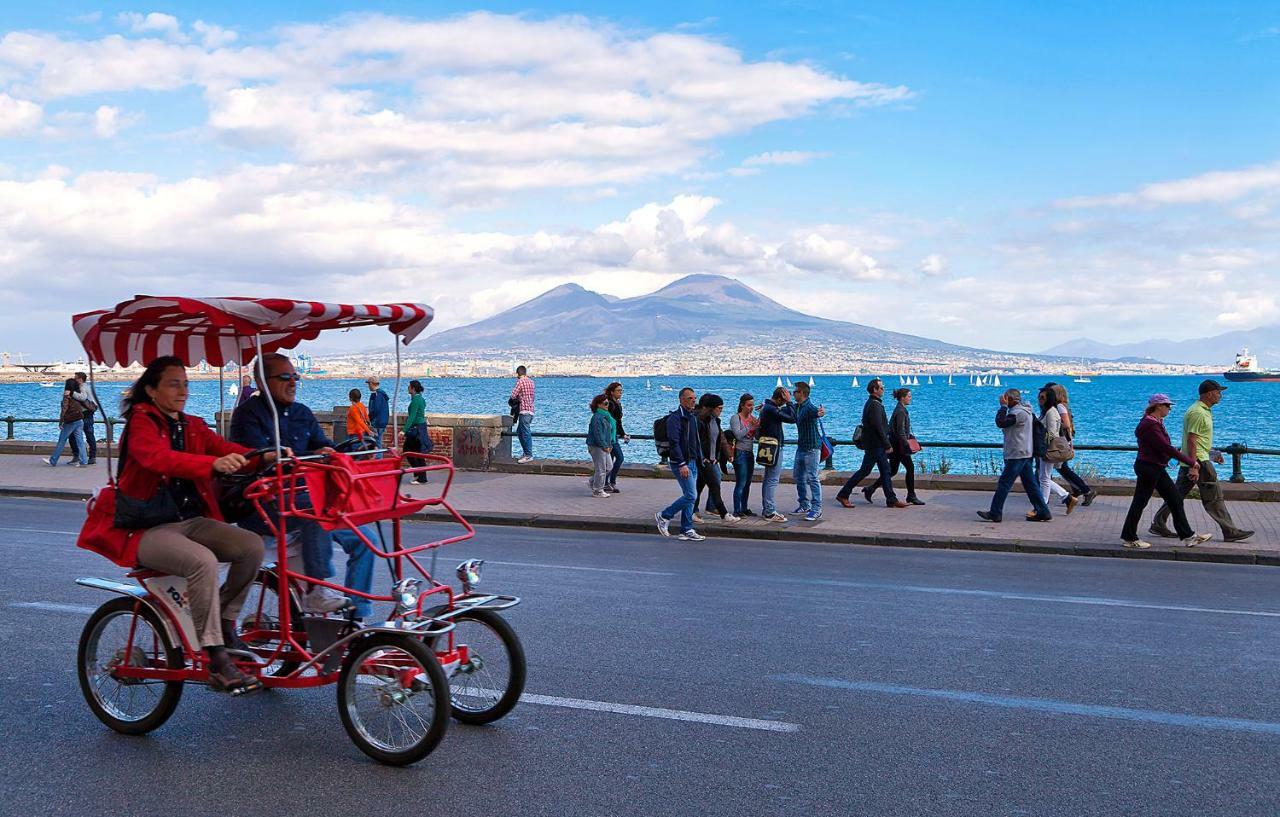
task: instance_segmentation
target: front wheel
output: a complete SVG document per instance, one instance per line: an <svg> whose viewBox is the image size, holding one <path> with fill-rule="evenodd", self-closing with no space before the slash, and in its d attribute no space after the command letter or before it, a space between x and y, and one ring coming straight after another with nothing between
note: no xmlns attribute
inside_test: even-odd
<svg viewBox="0 0 1280 817"><path fill-rule="evenodd" d="M82 692L91 710L104 723L117 732L133 735L145 734L161 726L175 711L183 690L183 682L119 677L117 670L122 667L138 667L180 669L186 665L182 651L171 642L167 631L153 609L131 597L119 597L107 601L92 614L83 629L78 648L77 669Z"/></svg>
<svg viewBox="0 0 1280 817"><path fill-rule="evenodd" d="M338 703L341 720L351 739L361 751L382 763L399 766L414 763L434 750L446 733L450 705L448 682L433 653L418 639L406 634L381 633L356 640L350 648L338 681Z"/></svg>
<svg viewBox="0 0 1280 817"><path fill-rule="evenodd" d="M455 651L465 647L466 660L460 663L449 679L453 717L460 722L473 725L487 724L503 717L515 707L525 686L527 667L522 645L512 626L494 611L480 609L461 613L450 619L457 625L450 635L434 637L431 647L442 652L451 636ZM436 608L436 615L445 608Z"/></svg>

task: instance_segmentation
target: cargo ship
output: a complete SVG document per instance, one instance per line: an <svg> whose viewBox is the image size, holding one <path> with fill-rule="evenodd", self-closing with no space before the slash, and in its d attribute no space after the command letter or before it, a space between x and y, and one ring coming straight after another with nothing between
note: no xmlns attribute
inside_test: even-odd
<svg viewBox="0 0 1280 817"><path fill-rule="evenodd" d="M1266 370L1260 368L1257 357L1250 354L1247 348L1237 354L1234 366L1223 375L1228 381L1239 382L1280 382L1280 370Z"/></svg>

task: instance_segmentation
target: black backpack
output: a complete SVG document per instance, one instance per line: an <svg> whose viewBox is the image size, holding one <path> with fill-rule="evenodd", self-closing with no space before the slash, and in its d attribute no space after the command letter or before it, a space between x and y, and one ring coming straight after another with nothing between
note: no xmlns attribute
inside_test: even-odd
<svg viewBox="0 0 1280 817"><path fill-rule="evenodd" d="M662 458L666 458L669 454L670 446L667 430L667 415L664 415L653 422L653 436L658 455Z"/></svg>
<svg viewBox="0 0 1280 817"><path fill-rule="evenodd" d="M1038 459L1042 459L1046 458L1048 445L1046 428L1040 418L1033 415L1033 456Z"/></svg>

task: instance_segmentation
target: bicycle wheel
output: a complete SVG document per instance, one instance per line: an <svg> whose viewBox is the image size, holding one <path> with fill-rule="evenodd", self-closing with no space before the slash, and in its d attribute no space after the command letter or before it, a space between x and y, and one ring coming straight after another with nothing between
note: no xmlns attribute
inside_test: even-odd
<svg viewBox="0 0 1280 817"><path fill-rule="evenodd" d="M125 666L180 669L186 665L182 651L172 643L158 615L149 607L129 597L119 597L107 601L94 612L86 623L78 645L77 670L82 692L91 710L104 723L117 732L134 735L144 734L161 726L174 712L181 696L184 684L180 681L162 681L117 677L115 669Z"/></svg>
<svg viewBox="0 0 1280 817"><path fill-rule="evenodd" d="M485 724L498 720L510 712L518 702L525 686L527 667L522 644L510 624L494 611L475 610L462 613L450 619L457 625L452 633L454 646L467 646L468 660L456 668L449 680L453 717L460 722L475 725ZM448 636L437 636L429 646L439 648L448 643Z"/></svg>
<svg viewBox="0 0 1280 817"><path fill-rule="evenodd" d="M280 643L281 631L280 626L281 616L278 592L278 577L274 572L262 571L249 587L237 621L238 634L253 649L268 651L265 657L270 656ZM260 674L277 677L288 676L300 666L300 662L278 659L271 662ZM290 620L295 640L305 645L306 633L302 623L302 613L291 593L290 598Z"/></svg>
<svg viewBox="0 0 1280 817"><path fill-rule="evenodd" d="M338 708L343 725L355 745L368 756L388 765L408 765L428 755L444 737L448 725L449 703L448 681L434 655L419 639L406 634L380 633L356 640L351 646L338 681Z"/></svg>

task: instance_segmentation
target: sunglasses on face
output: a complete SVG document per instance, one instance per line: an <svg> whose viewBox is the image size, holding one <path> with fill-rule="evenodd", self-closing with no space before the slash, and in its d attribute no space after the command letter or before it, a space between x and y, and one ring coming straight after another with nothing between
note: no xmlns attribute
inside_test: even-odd
<svg viewBox="0 0 1280 817"><path fill-rule="evenodd" d="M275 379L285 383L292 382L300 382L302 378L301 375L294 373L283 373L270 376L269 379Z"/></svg>

